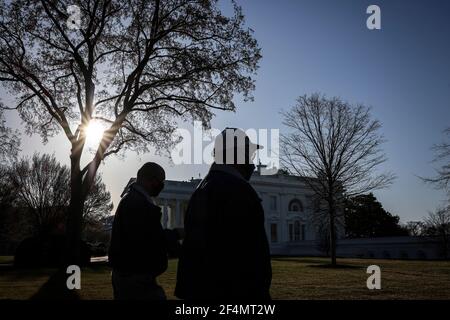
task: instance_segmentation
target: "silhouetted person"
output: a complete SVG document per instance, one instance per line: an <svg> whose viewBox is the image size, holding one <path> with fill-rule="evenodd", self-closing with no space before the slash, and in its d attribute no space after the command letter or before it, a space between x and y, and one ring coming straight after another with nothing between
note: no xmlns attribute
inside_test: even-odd
<svg viewBox="0 0 450 320"><path fill-rule="evenodd" d="M269 247L264 226L264 213L261 201L253 187L248 182L255 168L252 161L256 151L260 146L252 143L242 130L226 128L216 139L214 153L215 161L212 165L208 174L201 182L191 197L185 217L185 236L178 265L177 281L175 295L183 299L211 300L228 299L270 300L269 290L272 276Z"/></svg>
<svg viewBox="0 0 450 320"><path fill-rule="evenodd" d="M131 185L128 191L121 200L114 217L109 254L109 261L112 266L112 282L115 299L141 299L162 300L166 298L164 291L157 283L156 277L166 271L168 263L166 241L164 232L160 222L161 218L161 209L153 203L152 197L157 196L164 187L165 173L163 168L157 164L149 162L144 164L138 171L136 182Z"/></svg>

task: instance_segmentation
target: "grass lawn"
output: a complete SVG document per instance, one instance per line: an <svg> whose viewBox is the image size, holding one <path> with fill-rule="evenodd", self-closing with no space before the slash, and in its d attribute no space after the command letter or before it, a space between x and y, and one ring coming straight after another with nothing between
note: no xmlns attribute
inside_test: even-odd
<svg viewBox="0 0 450 320"><path fill-rule="evenodd" d="M14 259L14 257L12 256L0 256L0 265L2 264L6 264L13 263Z"/></svg>
<svg viewBox="0 0 450 320"><path fill-rule="evenodd" d="M345 266L334 270L327 267L328 260L321 258L280 258L274 257L272 261L273 271L273 278L271 290L273 299L450 299L450 261L415 261L347 259L338 259L338 263ZM0 299L27 299L33 296L48 280L54 270L15 270L10 267L1 267L0 272ZM110 280L110 269L104 264L98 264L82 270L81 289L78 293L82 299L112 299L112 290ZM173 300L177 260L170 260L168 271L159 278L159 282L164 288L169 298ZM366 286L367 276L366 267L373 264L380 266L381 270L381 290L368 290ZM11 259L0 257L0 264L9 262Z"/></svg>

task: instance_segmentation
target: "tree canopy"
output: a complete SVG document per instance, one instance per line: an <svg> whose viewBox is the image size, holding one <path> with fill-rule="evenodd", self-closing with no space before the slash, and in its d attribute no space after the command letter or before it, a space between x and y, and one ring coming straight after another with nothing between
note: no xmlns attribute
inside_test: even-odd
<svg viewBox="0 0 450 320"><path fill-rule="evenodd" d="M318 227L329 232L330 249L332 265L336 265L336 226L343 214L343 198L353 196L389 186L394 179L394 175L390 173L381 173L377 171L378 167L387 160L382 148L384 138L379 132L381 125L380 121L372 119L370 108L360 104L352 104L337 97L329 98L320 94L299 96L296 104L289 110L281 113L289 132L281 137L282 164L291 172L299 176L313 190L317 209L315 215L315 220L322 221L328 228Z"/></svg>
<svg viewBox="0 0 450 320"><path fill-rule="evenodd" d="M173 136L178 120L197 119L207 128L216 110L234 111L236 107L233 101L235 93L252 100L254 77L261 56L259 47L251 29L245 26L244 16L240 7L234 3L231 16L224 16L217 0L10 0L0 0L0 81L14 101L0 104L0 109L16 109L30 133L39 133L45 142L51 136L62 132L70 143L70 211L67 223L69 260L76 262L78 258L78 245L81 233L83 206L94 182L99 165L106 157L130 150L145 152L152 146L162 150L177 141ZM93 157L81 166L81 158L85 148L87 127L94 120L104 124L106 129Z"/></svg>
<svg viewBox="0 0 450 320"><path fill-rule="evenodd" d="M59 226L57 225L63 223L68 212L70 197L70 190L68 181L70 180L70 171L67 166L61 165L53 155L36 153L30 158L24 157L20 159L9 168L7 175L10 188L14 192L13 205L27 210L30 214L30 219L34 232L38 234L50 232ZM99 221L110 214L113 207L110 194L107 190L99 174L87 198L83 213L86 223L94 223Z"/></svg>
<svg viewBox="0 0 450 320"><path fill-rule="evenodd" d="M346 236L350 238L380 237L399 236L408 236L408 231L399 224L400 219L399 216L392 214L384 209L381 204L372 193L369 194L356 196L351 198L346 201L345 212L345 218Z"/></svg>

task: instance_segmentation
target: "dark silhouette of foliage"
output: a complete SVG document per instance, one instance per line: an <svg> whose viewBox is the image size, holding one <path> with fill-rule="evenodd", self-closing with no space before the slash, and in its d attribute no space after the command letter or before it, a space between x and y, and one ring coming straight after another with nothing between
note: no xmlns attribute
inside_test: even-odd
<svg viewBox="0 0 450 320"><path fill-rule="evenodd" d="M70 201L70 191L69 187L70 171L66 166L59 164L53 155L35 153L31 158L21 158L18 162L14 163L8 173L8 179L11 184L15 194L15 201L14 205L26 211L31 217L34 234L38 235L52 233L58 228L64 229L63 225L67 215ZM90 193L88 194L83 211L84 220L86 225L97 223L110 214L113 207L111 201L111 197L100 177L98 174Z"/></svg>
<svg viewBox="0 0 450 320"><path fill-rule="evenodd" d="M356 196L346 200L345 213L345 218L346 236L350 238L382 237L397 236L408 236L408 231L399 224L400 219L398 215L393 215L384 209L381 204L372 193L369 194Z"/></svg>
<svg viewBox="0 0 450 320"><path fill-rule="evenodd" d="M198 119L207 127L215 110L235 111L234 94L238 93L250 100L254 84L253 76L260 58L260 50L250 28L244 27L244 18L241 8L235 4L232 17L223 16L217 0L62 0L58 1L44 0L0 0L0 81L15 100L14 105L0 105L2 109L16 109L30 133L39 133L45 141L49 137L62 132L70 143L70 206L67 224L68 238L68 263L76 262L79 256L78 244L81 236L83 207L100 164L108 155L121 154L126 149L142 152L148 151L150 146L163 150L171 145L177 119ZM106 124L107 128L99 145L89 163L82 168L80 160L85 150L86 129L93 118ZM80 13L80 21L68 13L68 7L76 4Z"/></svg>

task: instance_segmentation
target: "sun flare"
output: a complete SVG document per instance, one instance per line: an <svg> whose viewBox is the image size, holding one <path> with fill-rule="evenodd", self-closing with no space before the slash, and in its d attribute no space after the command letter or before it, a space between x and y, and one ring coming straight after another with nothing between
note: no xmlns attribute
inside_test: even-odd
<svg viewBox="0 0 450 320"><path fill-rule="evenodd" d="M92 119L86 129L86 144L91 147L97 147L101 140L103 136L105 129L105 128L100 122Z"/></svg>

